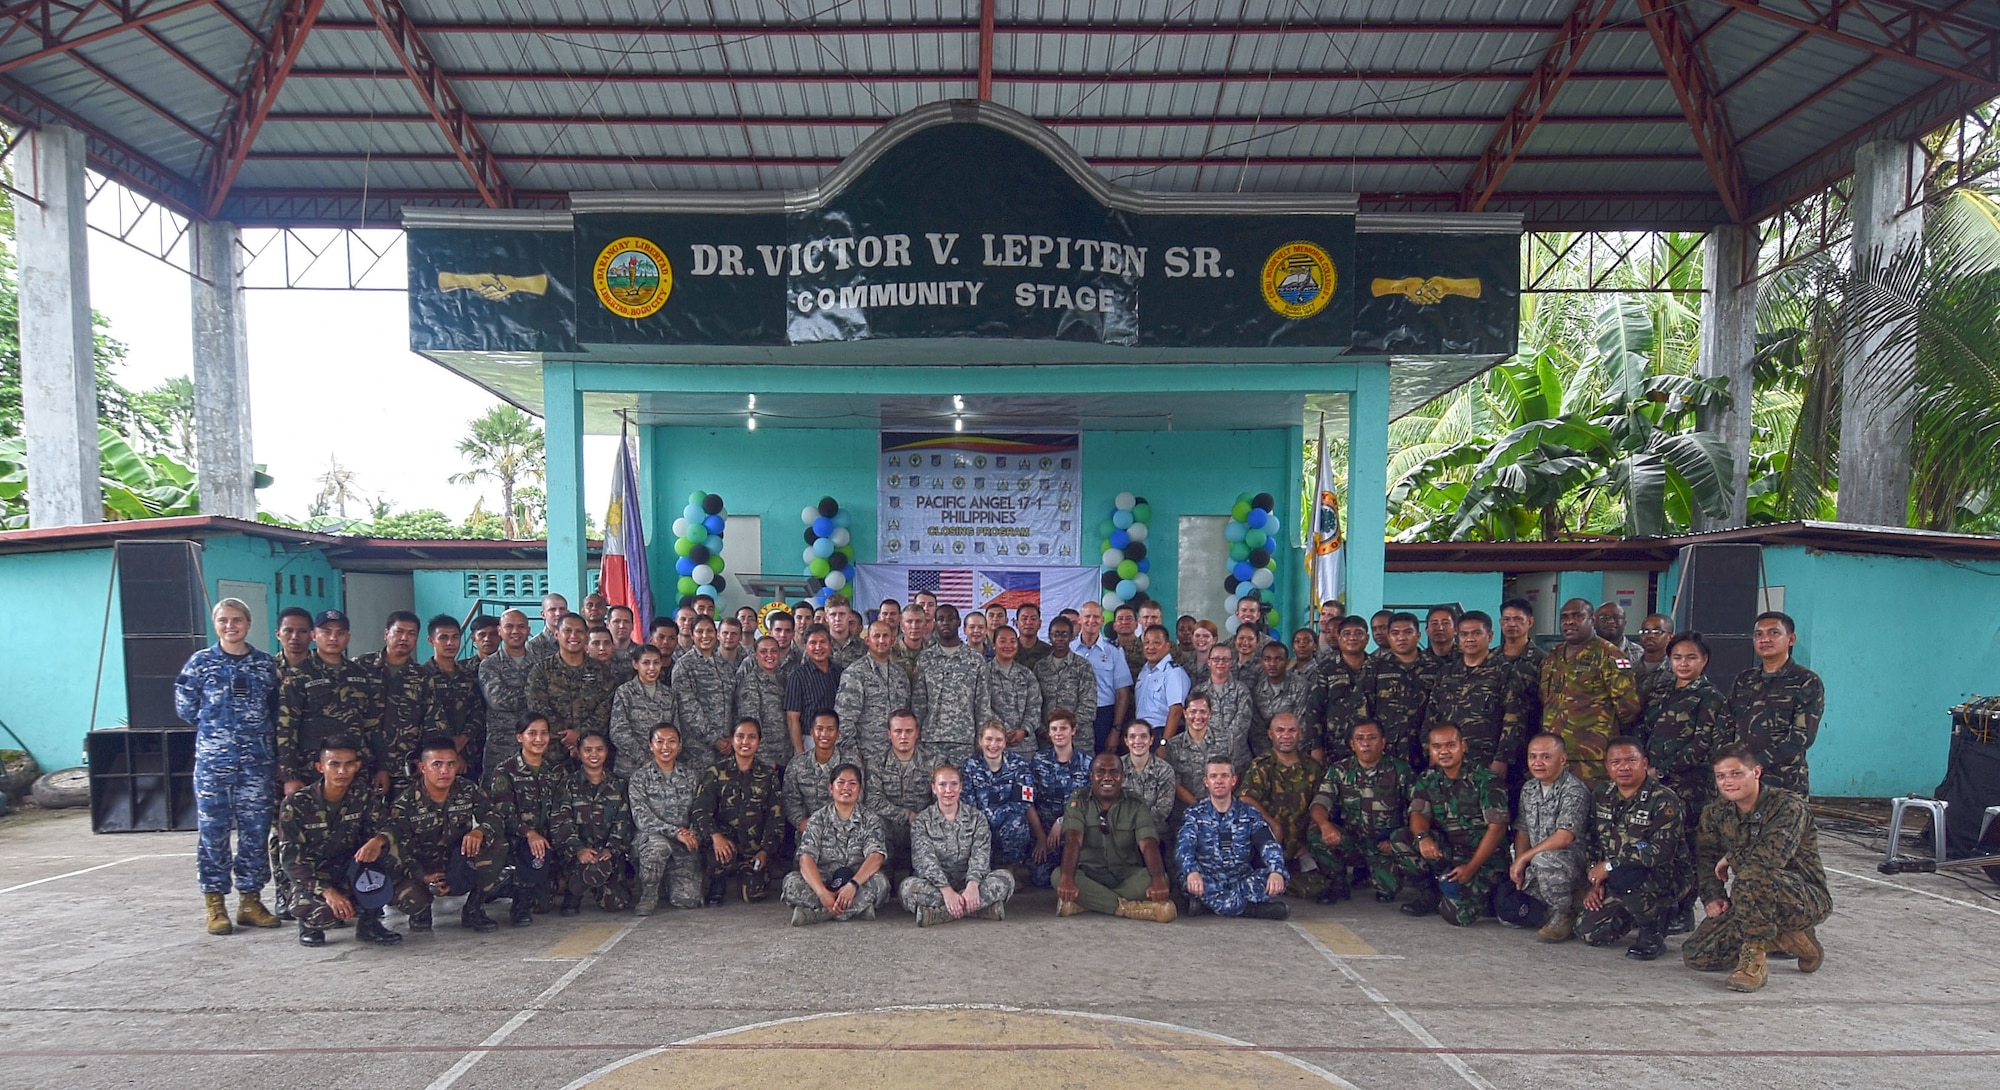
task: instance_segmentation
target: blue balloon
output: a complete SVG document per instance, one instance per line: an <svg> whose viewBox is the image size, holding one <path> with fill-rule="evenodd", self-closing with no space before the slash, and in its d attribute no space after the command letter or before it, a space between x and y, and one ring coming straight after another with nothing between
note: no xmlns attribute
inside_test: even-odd
<svg viewBox="0 0 2000 1090"><path fill-rule="evenodd" d="M1253 577L1255 569L1246 560L1237 562L1231 569L1233 575L1240 581L1248 581Z"/></svg>
<svg viewBox="0 0 2000 1090"><path fill-rule="evenodd" d="M698 586L696 591L697 595L713 599L718 596L718 592L713 584L702 584Z"/></svg>
<svg viewBox="0 0 2000 1090"><path fill-rule="evenodd" d="M1269 517L1269 513L1261 509L1253 507L1246 517L1246 523L1249 528L1262 528Z"/></svg>
<svg viewBox="0 0 2000 1090"><path fill-rule="evenodd" d="M836 529L847 529L851 527L851 515L844 507L833 516L834 525Z"/></svg>
<svg viewBox="0 0 2000 1090"><path fill-rule="evenodd" d="M717 514L705 516L704 525L711 534L721 534L725 527L724 515Z"/></svg>
<svg viewBox="0 0 2000 1090"><path fill-rule="evenodd" d="M678 575L683 576L691 576L696 565L694 561L688 557L682 556L677 559L675 567Z"/></svg>
<svg viewBox="0 0 2000 1090"><path fill-rule="evenodd" d="M684 509L682 514L690 523L702 521L707 515L698 504L688 504Z"/></svg>
<svg viewBox="0 0 2000 1090"><path fill-rule="evenodd" d="M1114 591L1119 597L1128 601L1135 597L1137 593L1137 588L1134 580L1120 580Z"/></svg>
<svg viewBox="0 0 2000 1090"><path fill-rule="evenodd" d="M1241 522L1231 521L1225 525L1225 539L1231 544L1243 541L1248 528Z"/></svg>
<svg viewBox="0 0 2000 1090"><path fill-rule="evenodd" d="M836 549L829 537L821 537L816 540L811 547L816 556L823 559L831 557L835 553Z"/></svg>
<svg viewBox="0 0 2000 1090"><path fill-rule="evenodd" d="M823 538L831 536L836 527L832 519L822 516L814 521L812 528L816 535Z"/></svg>
<svg viewBox="0 0 2000 1090"><path fill-rule="evenodd" d="M1111 520L1113 526L1120 530L1128 529L1134 521L1130 511L1120 510L1113 513Z"/></svg>
<svg viewBox="0 0 2000 1090"><path fill-rule="evenodd" d="M1118 529L1113 531L1108 540L1111 548L1123 550L1130 544L1131 540L1128 530Z"/></svg>
<svg viewBox="0 0 2000 1090"><path fill-rule="evenodd" d="M1136 562L1138 570L1142 573L1148 573L1150 570L1150 557L1143 558Z"/></svg>

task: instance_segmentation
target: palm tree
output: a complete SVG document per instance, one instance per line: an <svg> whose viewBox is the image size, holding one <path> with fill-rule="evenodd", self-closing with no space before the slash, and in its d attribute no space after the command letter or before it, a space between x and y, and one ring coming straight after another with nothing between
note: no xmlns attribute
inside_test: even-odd
<svg viewBox="0 0 2000 1090"><path fill-rule="evenodd" d="M519 502L522 489L542 483L545 475L543 432L531 418L513 406L502 403L471 422L468 434L457 447L473 468L450 476L450 483L477 484L489 480L499 483L502 496L502 516L507 538L518 539L532 520Z"/></svg>
<svg viewBox="0 0 2000 1090"><path fill-rule="evenodd" d="M321 488L314 501L316 505L329 505L342 519L347 517L348 503L365 504L368 498L358 489L358 478L353 472L340 464L337 456L330 456L329 468L316 479Z"/></svg>

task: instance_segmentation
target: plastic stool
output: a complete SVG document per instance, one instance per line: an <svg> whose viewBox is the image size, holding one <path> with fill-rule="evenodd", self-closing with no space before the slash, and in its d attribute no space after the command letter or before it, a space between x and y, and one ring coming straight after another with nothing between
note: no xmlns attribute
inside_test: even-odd
<svg viewBox="0 0 2000 1090"><path fill-rule="evenodd" d="M1937 864L1946 858L1945 814L1948 803L1942 800L1906 797L1896 797L1891 800L1892 809L1888 832L1888 845L1883 862L1878 865L1878 870L1887 875L1907 870L1929 872L1935 870ZM1931 820L1931 829L1934 845L1931 859L1906 859L1899 855L1900 838L1906 811L1912 807L1928 810Z"/></svg>

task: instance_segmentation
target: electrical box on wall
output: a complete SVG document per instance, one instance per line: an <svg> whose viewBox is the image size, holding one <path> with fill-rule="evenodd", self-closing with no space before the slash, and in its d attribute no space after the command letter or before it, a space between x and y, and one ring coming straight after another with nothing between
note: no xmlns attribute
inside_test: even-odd
<svg viewBox="0 0 2000 1090"><path fill-rule="evenodd" d="M1514 576L1507 582L1506 597L1511 598L1517 597L1527 599L1534 611L1534 623L1531 636L1552 636L1557 632L1558 592L1559 572L1540 572Z"/></svg>
<svg viewBox="0 0 2000 1090"><path fill-rule="evenodd" d="M1604 574L1604 600L1617 603L1625 612L1625 631L1629 636L1642 628L1645 616L1653 609L1650 599L1650 573L1642 571L1611 571Z"/></svg>

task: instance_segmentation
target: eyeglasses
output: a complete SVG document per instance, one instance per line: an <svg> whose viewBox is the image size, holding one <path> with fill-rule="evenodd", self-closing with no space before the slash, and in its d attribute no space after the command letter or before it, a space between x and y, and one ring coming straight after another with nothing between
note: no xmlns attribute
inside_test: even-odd
<svg viewBox="0 0 2000 1090"><path fill-rule="evenodd" d="M1669 633L1670 630L1654 627L1640 629L1640 635L1651 636L1664 635Z"/></svg>

